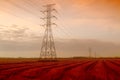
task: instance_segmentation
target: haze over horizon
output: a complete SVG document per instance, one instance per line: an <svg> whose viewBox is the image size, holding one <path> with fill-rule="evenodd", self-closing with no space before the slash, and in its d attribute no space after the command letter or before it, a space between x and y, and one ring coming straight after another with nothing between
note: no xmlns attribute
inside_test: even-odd
<svg viewBox="0 0 120 80"><path fill-rule="evenodd" d="M56 22L58 26L53 26L53 30L55 41L57 51L57 55L60 57L84 56L88 56L88 49L92 47L92 57L96 52L98 57L120 57L120 5L120 1L118 0L63 0L12 0L0 0L0 57L39 57L40 50L44 29L41 25L45 22L39 18L44 16L40 11L44 10L43 4L44 5L51 3L56 3L55 8L57 9L58 13L52 13L58 17L58 19L57 20L53 20L53 22Z"/></svg>

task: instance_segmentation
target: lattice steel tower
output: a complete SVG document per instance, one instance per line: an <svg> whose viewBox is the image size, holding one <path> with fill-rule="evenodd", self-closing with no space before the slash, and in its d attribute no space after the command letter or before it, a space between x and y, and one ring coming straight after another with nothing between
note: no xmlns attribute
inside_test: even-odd
<svg viewBox="0 0 120 80"><path fill-rule="evenodd" d="M45 58L55 59L56 57L56 50L53 36L52 29L52 25L55 25L55 23L52 23L52 18L57 18L51 14L53 13L51 12L56 11L53 7L55 4L50 4L43 6L47 9L46 10L41 12L45 14L45 17L41 19L44 19L46 22L45 26L44 24L45 28L45 31L42 44L41 48L40 57L41 58L47 59Z"/></svg>

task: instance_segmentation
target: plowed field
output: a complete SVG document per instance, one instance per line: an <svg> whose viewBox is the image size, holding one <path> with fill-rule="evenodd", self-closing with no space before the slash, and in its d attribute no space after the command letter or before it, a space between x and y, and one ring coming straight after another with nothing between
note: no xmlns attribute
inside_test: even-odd
<svg viewBox="0 0 120 80"><path fill-rule="evenodd" d="M85 60L62 60L54 62L47 62L33 61L29 62L31 61L24 62L26 61L18 62L3 62L5 63L0 62L0 80L120 80L120 60L118 59L103 59L91 60L87 59Z"/></svg>

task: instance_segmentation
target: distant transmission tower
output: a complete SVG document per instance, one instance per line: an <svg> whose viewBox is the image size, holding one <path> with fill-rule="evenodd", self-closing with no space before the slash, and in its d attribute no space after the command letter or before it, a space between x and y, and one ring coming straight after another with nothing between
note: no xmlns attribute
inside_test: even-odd
<svg viewBox="0 0 120 80"><path fill-rule="evenodd" d="M95 58L97 58L97 53L95 51Z"/></svg>
<svg viewBox="0 0 120 80"><path fill-rule="evenodd" d="M92 50L93 49L89 48L89 58L91 58Z"/></svg>
<svg viewBox="0 0 120 80"><path fill-rule="evenodd" d="M56 57L56 50L53 36L52 29L52 25L55 25L55 23L52 23L52 18L57 18L51 14L53 13L51 12L56 11L53 7L55 4L50 4L43 6L47 9L46 10L41 12L45 14L45 17L41 19L44 19L46 22L45 26L44 24L45 28L45 31L42 44L41 48L40 57L41 58L47 59L45 58L51 59L55 59Z"/></svg>

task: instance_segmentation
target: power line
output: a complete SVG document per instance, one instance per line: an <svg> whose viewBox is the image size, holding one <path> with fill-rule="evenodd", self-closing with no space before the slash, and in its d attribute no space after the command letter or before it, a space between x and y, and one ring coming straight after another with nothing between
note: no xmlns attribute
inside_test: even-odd
<svg viewBox="0 0 120 80"><path fill-rule="evenodd" d="M21 6L13 1L9 0L7 1L5 1L11 4L20 9L24 10L24 11L29 13L37 17L37 18L41 16L36 15L33 11L32 11L26 8L26 6L24 5Z"/></svg>
<svg viewBox="0 0 120 80"><path fill-rule="evenodd" d="M66 30L61 27L63 26L59 27L56 27L62 32L60 33L64 33L67 37L72 38L71 34L70 34L65 31Z"/></svg>
<svg viewBox="0 0 120 80"><path fill-rule="evenodd" d="M1 11L3 11L5 13L15 17L19 19L23 19L22 20L24 19L26 21L30 21L32 23L37 23L33 20L27 19L24 17L18 15L13 12L13 11L9 9L5 10L2 6Z"/></svg>
<svg viewBox="0 0 120 80"><path fill-rule="evenodd" d="M24 1L28 2L28 4L37 8L36 10L40 10L40 7L37 6L36 3L35 4L33 0L32 1L30 0L26 0Z"/></svg>
<svg viewBox="0 0 120 80"><path fill-rule="evenodd" d="M69 29L65 26L67 26L69 25L65 25L65 23L64 24L63 26L63 22L65 22L64 19L62 19L62 17L58 12L58 14L60 18L59 17L60 20L59 21L62 26L60 28L66 31L65 34L70 35L71 37L72 34L70 30L67 30ZM68 28L70 29L70 27Z"/></svg>

